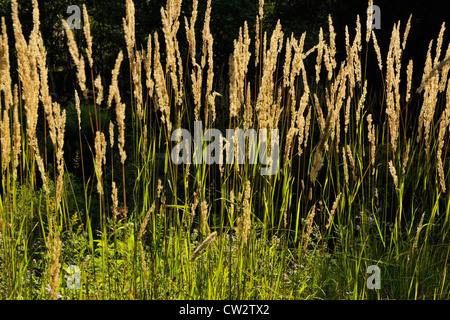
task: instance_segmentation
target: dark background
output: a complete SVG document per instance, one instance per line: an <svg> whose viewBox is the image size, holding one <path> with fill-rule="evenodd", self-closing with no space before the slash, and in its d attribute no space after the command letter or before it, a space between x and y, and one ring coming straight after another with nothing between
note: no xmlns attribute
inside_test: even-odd
<svg viewBox="0 0 450 320"><path fill-rule="evenodd" d="M125 0L91 0L87 1L73 0L60 0L46 1L40 0L39 5L41 17L41 29L47 48L51 91L56 94L56 100L63 103L68 99L73 99L73 88L76 84L74 66L69 54L65 38L60 20L70 17L66 12L68 6L74 4L81 6L85 2L91 19L91 27L94 40L94 55L96 74L100 73L103 79L108 82L118 51L125 48L122 24L122 19L125 15ZM319 27L323 28L325 36L328 36L328 14L332 16L337 36L338 55L344 51L344 29L347 24L352 37L356 23L356 16L359 15L363 26L363 35L366 16L367 1L355 0L266 0L264 27L269 33L279 18L286 36L290 36L291 32L298 38L307 30L306 51L317 42ZM413 59L416 81L423 67L429 41L437 38L442 22L447 21L450 11L446 6L450 2L442 0L418 1L394 0L378 0L373 3L381 8L381 29L376 32L382 55L386 56L393 24L400 20L402 33L412 12L412 25L403 59ZM253 37L254 33L255 18L258 12L258 0L212 0L212 15L211 28L214 38L215 68L218 73L227 76L227 65L228 57L233 48L233 41L237 36L239 27L247 20ZM146 45L147 36L160 28L160 8L165 5L165 0L135 0L136 14L136 35L138 47ZM32 8L31 0L19 0L20 15L25 35L32 29L31 13ZM0 15L6 17L11 48L14 52L14 42L11 24L11 8L10 1L0 1ZM206 0L199 3L199 14L196 25L200 36L206 4ZM369 77L373 73L378 75L376 59L372 48L369 52L369 61L376 62L369 65ZM179 32L180 48L184 48L185 38L184 21L182 17ZM190 16L192 1L183 1L183 15ZM76 30L76 37L80 47L86 47L82 30ZM121 83L125 88L129 88L127 76ZM127 64L123 63L123 74L128 75ZM448 36L444 38L443 55L445 53ZM12 68L15 62L12 58Z"/></svg>

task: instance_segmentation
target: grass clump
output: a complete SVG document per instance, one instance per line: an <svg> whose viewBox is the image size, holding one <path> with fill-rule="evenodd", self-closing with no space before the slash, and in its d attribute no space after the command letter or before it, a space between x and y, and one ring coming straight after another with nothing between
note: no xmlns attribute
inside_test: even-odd
<svg viewBox="0 0 450 320"><path fill-rule="evenodd" d="M208 1L204 18L198 16L198 1L193 1L192 16L182 17L181 1L169 0L161 10L162 30L149 35L146 45L136 43L133 0L127 0L123 25L126 48L119 48L109 84L96 73L87 7L83 7L84 34L88 48L81 51L67 22L61 21L78 79L73 106L61 106L52 100L47 83L46 52L39 29L38 2L33 0L33 29L27 40L21 29L16 0L12 4L15 55L11 57L4 18L0 38L1 84L1 149L0 248L0 297L6 299L449 299L450 286L448 276L450 203L447 188L449 169L447 158L450 99L448 79L450 48L442 58L444 24L435 43L430 43L419 89L412 87L413 61L407 62L406 81L402 81L402 56L407 44L410 20L401 33L400 22L394 26L386 57L382 58L373 29L363 30L358 16L353 40L346 29L344 59L336 61L336 41L332 17L313 48L305 48L306 34L285 36L279 22L273 30L263 30L264 2L260 1L253 41L246 22L236 36L227 80L214 77L214 39L209 29L212 1ZM239 141L221 137L220 148L214 150L218 159L236 160L211 165L197 160L208 147L207 129L268 129L267 140L258 140L257 151L280 152L272 163L251 161L252 150L235 148ZM199 120L205 133L199 142L183 149L190 157L182 165L172 162L172 152L179 142L171 138L177 128L193 132ZM374 96L366 72L367 63L377 63L383 80L382 97ZM126 60L130 66L131 98L123 102L117 79ZM377 265L381 271L381 287L377 291L367 288L367 267ZM183 21L189 48L183 51L178 42ZM10 59L17 59L19 79L11 78ZM79 288L66 285L73 280L73 270L78 270ZM377 61L363 61L369 49L376 52ZM195 27L203 18L202 37L196 38ZM413 108L421 111L417 120L407 115ZM266 167L277 169L268 175L261 174ZM233 144L234 156L228 155Z"/></svg>

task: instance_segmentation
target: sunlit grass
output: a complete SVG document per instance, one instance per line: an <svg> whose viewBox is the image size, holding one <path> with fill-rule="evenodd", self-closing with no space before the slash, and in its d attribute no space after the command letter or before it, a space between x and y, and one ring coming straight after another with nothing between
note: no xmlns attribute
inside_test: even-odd
<svg viewBox="0 0 450 320"><path fill-rule="evenodd" d="M16 92L11 86L8 42L4 23L0 49L2 102L1 123L2 179L0 209L0 298L5 299L449 299L450 285L448 278L450 200L444 189L448 179L447 159L450 91L447 81L448 69L441 56L427 58L419 106L412 106L399 75L401 57L408 34L394 27L392 42L382 70L384 91L382 98L373 96L364 74L368 63L366 50L373 50L373 39L365 42L358 19L355 38L348 38L345 61L336 61L332 19L314 48L303 48L305 34L300 38L284 36L279 25L273 30L261 30L263 16L257 15L256 51L251 53L247 24L236 34L235 51L230 60L230 76L221 87L214 75L212 36L209 30L209 1L205 17L195 18L197 1L185 31L178 2L170 0L162 14L164 29L150 36L145 49L133 39L134 4L128 0L124 25L127 47L120 50L109 88L103 79L105 101L99 98L103 88L95 84L95 60L71 39L71 32L83 33L89 42L89 31L65 29L77 74L81 103L67 106L49 103L45 74L45 57L39 29L33 30L29 40L22 36L17 16L15 20L15 57L21 62ZM203 121L204 129L279 129L279 168L274 175L261 175L262 163L174 164L170 155L177 142L171 139L172 130L183 128L194 134L194 120ZM115 79L126 56L130 65L131 101L123 101ZM59 151L66 144L78 147L73 166L58 166ZM367 268L374 264L381 268L381 289L373 290L367 288ZM190 49L187 58L180 55L176 36L186 31ZM34 103L45 110L38 130L27 120L39 117L36 109L26 107ZM192 28L203 21L203 37L194 44ZM211 143L203 140L199 149L191 145L192 160ZM419 119L405 118L405 113L413 107L422 111ZM317 74L308 74L305 65L316 65ZM68 267L77 265L79 273L71 274ZM73 289L67 284L77 280L80 286ZM39 18L34 0L35 25ZM439 52L443 35L437 35ZM70 124L77 127L68 135ZM58 135L66 129L64 140Z"/></svg>

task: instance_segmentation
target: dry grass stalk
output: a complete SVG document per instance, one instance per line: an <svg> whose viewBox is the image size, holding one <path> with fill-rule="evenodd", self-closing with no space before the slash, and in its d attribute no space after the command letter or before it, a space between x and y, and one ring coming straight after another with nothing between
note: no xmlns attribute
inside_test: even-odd
<svg viewBox="0 0 450 320"><path fill-rule="evenodd" d="M251 186L250 181L247 181L246 186L244 197L243 206L244 213L243 218L242 239L244 245L247 241L251 223L250 215L251 211L250 204L251 190Z"/></svg>
<svg viewBox="0 0 450 320"><path fill-rule="evenodd" d="M34 102L34 106L38 105L37 101L38 94L36 86L30 86L33 80L38 80L38 75L36 65L37 43L35 47L31 47L31 40L36 41L35 27L30 35L30 48L28 45L22 33L22 27L18 15L18 5L16 0L12 0L12 15L17 55L18 71L20 80L25 88L30 90L24 90L23 96L27 103ZM30 115L30 119L27 119L28 127L35 128L34 124L36 121L35 117Z"/></svg>
<svg viewBox="0 0 450 320"><path fill-rule="evenodd" d="M87 54L88 60L91 70L93 69L93 60L92 55L93 57L92 42L92 38L91 33L90 22L86 6L87 5L83 4L83 14L84 24L83 29L87 45Z"/></svg>
<svg viewBox="0 0 450 320"><path fill-rule="evenodd" d="M308 126L309 128L309 123L307 126L307 123L303 113L306 108L308 104L309 98L309 94L305 91L302 97L301 97L299 109L296 117L296 121L298 132L298 152L300 157L303 151L302 146L303 142L304 144L305 133Z"/></svg>
<svg viewBox="0 0 450 320"><path fill-rule="evenodd" d="M395 165L394 167L393 163L391 159L389 162L389 169L392 177L393 177L395 188L398 189L398 177L397 175Z"/></svg>
<svg viewBox="0 0 450 320"><path fill-rule="evenodd" d="M347 99L345 110L345 116L344 131L345 135L347 135L349 123L350 123L350 115L351 99L349 96Z"/></svg>
<svg viewBox="0 0 450 320"><path fill-rule="evenodd" d="M195 121L200 121L201 96L202 90L202 86L203 76L202 78L203 71L201 67L198 63L194 62L194 69L191 74L192 88L195 106L194 107L194 111Z"/></svg>
<svg viewBox="0 0 450 320"><path fill-rule="evenodd" d="M45 167L42 157L40 156L38 142L35 135L38 118L39 94L39 87L35 84L40 83L38 68L38 60L41 54L39 46L40 42L39 23L39 14L37 1L33 0L33 27L28 45L22 33L22 27L18 15L18 5L16 0L12 0L12 16L17 56L18 72L22 87L23 97L25 101L25 108L27 119L27 133L29 145L33 148L35 160L37 164L43 183L43 187L47 194L49 194L48 181L45 171Z"/></svg>
<svg viewBox="0 0 450 320"><path fill-rule="evenodd" d="M303 148L306 148L308 144L309 139L308 141L309 136L311 123L312 112L312 108L310 105L308 108L308 112L306 117L305 130L304 128L305 134L305 135L303 139Z"/></svg>
<svg viewBox="0 0 450 320"><path fill-rule="evenodd" d="M145 233L145 229L147 225L150 218L150 216L155 210L155 203L153 203L150 208L147 212L142 223L138 233L137 240L139 242L144 234Z"/></svg>
<svg viewBox="0 0 450 320"><path fill-rule="evenodd" d="M141 267L143 271L144 287L146 292L148 289L148 280L147 273L148 271L146 261L145 262L144 249L141 241L138 242L141 256Z"/></svg>
<svg viewBox="0 0 450 320"><path fill-rule="evenodd" d="M325 42L324 44L323 34L323 30L324 29L320 28L319 33L319 37L317 51L317 55L315 68L316 74L316 85L320 80L320 75L321 67L324 51L324 46L326 46Z"/></svg>
<svg viewBox="0 0 450 320"><path fill-rule="evenodd" d="M356 133L357 135L359 128L359 124L361 115L361 111L364 109L365 99L366 101L367 87L367 80L365 80L364 83L363 91L360 98L356 112Z"/></svg>
<svg viewBox="0 0 450 320"><path fill-rule="evenodd" d="M65 126L66 122L66 111L64 110L60 111L60 107L58 103L54 102L53 104L53 108L55 115L55 120L57 135L57 142L56 144L57 148L56 159L58 172L58 176L56 186L56 212L58 211L61 200L63 188L64 163L64 152L63 148L64 144Z"/></svg>
<svg viewBox="0 0 450 320"><path fill-rule="evenodd" d="M188 41L189 47L189 54L193 64L197 63L196 62L195 58L196 54L196 46L195 25L198 14L198 0L194 0L193 2L193 6L192 13L190 20L188 21L186 17L184 17L185 23L186 37Z"/></svg>
<svg viewBox="0 0 450 320"><path fill-rule="evenodd" d="M119 128L118 144L121 161L121 162L123 166L127 157L126 151L124 150L125 142L125 111L126 105L123 103L119 103L121 104L116 104L116 112L117 124Z"/></svg>
<svg viewBox="0 0 450 320"><path fill-rule="evenodd" d="M199 183L197 183L197 188L195 192L194 191L193 201L191 207L190 223L190 227L192 225L194 217L195 217L195 211L198 205L199 201L199 197L201 190L201 184Z"/></svg>
<svg viewBox="0 0 450 320"><path fill-rule="evenodd" d="M350 46L350 37L348 29L348 26L345 26L345 44L346 52L347 58L346 56L347 63L347 67L351 69L353 68L353 57L355 52L355 47L354 45ZM349 82L352 84L351 87L354 87L355 77L354 79L354 75L353 71L348 73L349 77ZM353 96L353 92L350 92L350 95ZM353 43L353 45L356 41L356 37Z"/></svg>
<svg viewBox="0 0 450 320"><path fill-rule="evenodd" d="M189 23L185 16L185 23L186 35L189 45L189 53L194 70L192 70L191 75L192 88L194 100L194 112L195 120L198 121L200 120L201 96L202 90L203 72L203 68L197 63L196 58L196 45L195 28L195 24L197 19L198 11L198 0L195 0L193 4L193 9L191 17Z"/></svg>
<svg viewBox="0 0 450 320"><path fill-rule="evenodd" d="M208 57L207 61L208 65L206 87L206 93L205 116L204 114L205 122L205 126L209 126L210 112L211 114L211 121L214 122L215 120L215 105L214 101L215 95L213 97L213 81L214 77L213 60L213 38L212 34L210 30L211 10L211 0L208 0L206 9L204 26L203 31L203 52L201 64L203 69L205 65L205 58ZM244 83L245 86L245 80Z"/></svg>
<svg viewBox="0 0 450 320"><path fill-rule="evenodd" d="M299 42L298 43L292 35L286 46L286 62L289 62L284 67L284 87L289 87L291 110L291 124L288 132L284 158L285 167L287 164L287 158L290 151L293 139L298 133L298 145L299 157L302 153L302 145L308 133L306 130L310 126L305 119L304 112L308 105L310 89L307 80L305 67L303 61L307 54L303 54L303 50L306 33L303 33ZM297 103L296 101L297 91L294 84L296 77L302 72L303 86L303 94L300 100L298 111L296 108ZM294 54L291 60L292 51L294 51Z"/></svg>
<svg viewBox="0 0 450 320"><path fill-rule="evenodd" d="M97 90L96 104L100 106L103 100L103 88L100 75L98 75L94 83L95 87Z"/></svg>
<svg viewBox="0 0 450 320"><path fill-rule="evenodd" d="M244 32L240 27L238 40L234 40L234 51L232 57L229 58L232 59L229 67L230 81L229 87L230 103L230 120L234 117L238 117L240 108L245 105L245 88L247 72L251 54L249 50L250 40L247 22L244 25Z"/></svg>
<svg viewBox="0 0 450 320"><path fill-rule="evenodd" d="M124 52L120 51L116 60L114 69L112 71L112 77L111 84L109 88L109 93L107 103L107 107L110 108L113 100L114 98L116 101L116 103L120 103L120 95L118 85L118 76L120 72L121 62L122 64L123 58L123 53Z"/></svg>
<svg viewBox="0 0 450 320"><path fill-rule="evenodd" d="M295 125L294 126L297 113L295 113L293 114L294 120L293 118L294 121L289 128L286 138L286 142L284 154L284 158L283 160L284 164L284 168L286 168L288 163L288 159L290 155L290 151L292 146L292 144L294 137L297 133L298 132L298 128Z"/></svg>
<svg viewBox="0 0 450 320"><path fill-rule="evenodd" d="M237 92L238 92L237 87L237 82L238 84L237 78L238 74L237 70L237 66L235 65L236 61L236 57L234 55L230 55L229 60L229 76L230 82L229 95L230 107L229 105L230 120L230 122L232 118L236 118L238 117L239 109L238 99Z"/></svg>
<svg viewBox="0 0 450 320"><path fill-rule="evenodd" d="M256 22L255 43L255 54L256 52L255 59L255 68L258 64L260 59L261 49L261 43L260 45L261 39L260 41L262 30L262 22L264 11L264 0L259 0L259 12L257 17L256 18Z"/></svg>
<svg viewBox="0 0 450 320"><path fill-rule="evenodd" d="M360 86L362 82L362 68L361 64L360 55L362 49L361 40L361 25L359 15L357 17L356 29L356 33L354 41L352 45L353 50L356 54L353 55L353 64L352 62L354 72L356 77L356 81ZM353 95L353 92L354 86L350 87L352 88L351 95Z"/></svg>
<svg viewBox="0 0 450 320"><path fill-rule="evenodd" d="M134 64L132 78L133 76L133 80L134 86L133 84L134 92L134 97L136 100L136 113L138 117L139 120L142 120L144 114L143 107L143 99L142 74L142 64L144 52L138 51L136 53L136 60Z"/></svg>
<svg viewBox="0 0 450 320"><path fill-rule="evenodd" d="M51 99L48 83L47 55L46 49L45 49L41 35L39 34L37 38L38 50L37 63L39 71L40 81L40 99L44 107L46 115L46 119L49 125L50 136L53 144L56 145L57 143L57 119L59 111L59 105L56 111L53 107L52 98Z"/></svg>
<svg viewBox="0 0 450 320"><path fill-rule="evenodd" d="M290 97L292 101L292 108L294 108L296 103L295 94L294 82L296 77L301 73L302 73L303 86L304 94L309 94L310 91L306 74L305 66L303 61L315 48L315 47L306 53L303 52L306 36L306 32L304 32L301 37L299 42L295 41L295 39L292 35L290 43L295 53L294 54L292 61L289 84L290 88Z"/></svg>
<svg viewBox="0 0 450 320"><path fill-rule="evenodd" d="M234 211L234 207L235 197L234 190L231 190L230 193L230 197L229 202L230 200L229 215L231 217L233 217Z"/></svg>
<svg viewBox="0 0 450 320"><path fill-rule="evenodd" d="M333 70L335 70L337 65L336 62L335 58L336 52L336 47L335 43L336 33L334 32L334 28L331 15L328 16L329 28L329 40L330 44L328 48L328 53L329 63L330 61L328 72L329 72L328 79L329 80L331 80Z"/></svg>
<svg viewBox="0 0 450 320"><path fill-rule="evenodd" d="M427 54L423 77L422 78L422 85L420 86L424 88L424 98L422 106L419 117L419 130L417 140L418 143L422 138L422 135L425 142L425 147L427 156L429 154L430 146L430 141L429 137L431 128L431 124L435 113L435 109L437 102L438 98L439 84L439 73L434 71L437 66L433 65L431 55L432 41L431 39L429 46ZM439 52L438 48L436 48L436 52Z"/></svg>
<svg viewBox="0 0 450 320"><path fill-rule="evenodd" d="M95 167L97 175L98 184L97 185L97 190L100 195L103 195L103 184L102 180L103 174L102 165L107 163L106 162L106 147L107 143L105 137L103 133L99 131L96 132L95 141Z"/></svg>
<svg viewBox="0 0 450 320"><path fill-rule="evenodd" d="M281 51L283 43L283 33L281 30L281 25L279 20L271 37L269 49L266 52L265 45L266 40L263 43L264 45L262 61L263 65L263 73L261 79L261 84L257 99L255 110L258 114L259 124L259 128L263 129L270 128L275 128L279 120L281 108L277 101L274 101L276 96L275 91L275 81L274 76L277 65L278 56Z"/></svg>
<svg viewBox="0 0 450 320"><path fill-rule="evenodd" d="M320 102L316 93L314 93L314 104L317 114L317 119L319 126L320 130L323 131L325 127L325 120L324 118L322 109L320 105Z"/></svg>
<svg viewBox="0 0 450 320"><path fill-rule="evenodd" d="M194 111L195 121L200 121L201 96L202 94L203 71L203 67L197 63L197 61L195 57L197 52L195 34L195 22L197 21L198 9L198 0L195 0L193 4L192 13L191 18L189 23L185 16L185 22L186 36L188 40L189 46L189 54L191 58L191 62L193 67L191 74L192 88L194 99ZM210 27L203 26L204 33L206 33L206 29ZM207 42L207 38L204 37L203 40ZM205 17L205 23L207 22Z"/></svg>
<svg viewBox="0 0 450 320"><path fill-rule="evenodd" d="M191 257L190 261L194 261L209 245L210 243L214 241L217 235L217 231L215 231L208 236L194 251L191 256Z"/></svg>
<svg viewBox="0 0 450 320"><path fill-rule="evenodd" d="M423 224L424 216L425 216L425 212L424 211L421 217L420 221L418 225L414 242L413 249L413 250L417 248L418 241L420 232L422 228Z"/></svg>
<svg viewBox="0 0 450 320"><path fill-rule="evenodd" d="M151 97L153 96L154 88L154 83L152 75L152 48L151 35L149 35L147 45L147 52L144 61L144 66L146 73L146 84L148 91L149 96Z"/></svg>
<svg viewBox="0 0 450 320"><path fill-rule="evenodd" d="M346 82L347 80L348 68L344 68L345 62L341 62L341 67L335 79L331 84L331 89L326 99L329 110L333 110L333 119L331 119L331 128L330 134L331 140L335 142L335 145L338 145L340 140L340 111L343 105L347 90ZM326 146L327 151L329 146Z"/></svg>
<svg viewBox="0 0 450 320"><path fill-rule="evenodd" d="M171 132L172 126L170 119L170 110L169 101L170 101L166 86L166 82L165 75L160 59L160 47L158 37L158 35L155 31L154 36L154 46L155 44L154 53L154 67L153 71L155 84L155 90L156 96L158 100L158 107L161 112L161 119L162 123L167 125L168 132Z"/></svg>
<svg viewBox="0 0 450 320"><path fill-rule="evenodd" d="M9 122L10 124L9 113L5 110L4 110L2 119L0 122L0 132L1 148L1 152L2 172L6 170L8 167L10 163L11 157L10 159L11 149L11 140L10 127Z"/></svg>
<svg viewBox="0 0 450 320"><path fill-rule="evenodd" d="M441 80L439 86L439 92L444 92L447 85L448 79L448 74L450 70L450 44L449 44L446 52L445 57L442 62L438 64L437 68L441 68Z"/></svg>
<svg viewBox="0 0 450 320"><path fill-rule="evenodd" d="M445 178L444 167L444 163L442 159L442 151L444 146L445 140L445 136L449 126L450 122L450 86L447 87L446 97L447 101L446 103L446 107L441 117L439 124L439 131L437 151L436 155L438 163L438 171L440 182L441 187L444 193L446 192Z"/></svg>
<svg viewBox="0 0 450 320"><path fill-rule="evenodd" d="M351 168L352 168L352 172L354 181L358 180L357 179L356 172L356 165L355 160L354 160L352 151L349 145L346 146L347 153Z"/></svg>
<svg viewBox="0 0 450 320"><path fill-rule="evenodd" d="M343 166L344 172L345 183L348 185L349 181L348 166L346 152L345 147L342 147Z"/></svg>
<svg viewBox="0 0 450 320"><path fill-rule="evenodd" d="M315 206L314 204L308 216L307 225L307 229L306 234L305 241L304 245L303 250L306 250L312 230L313 220L314 222L315 210Z"/></svg>
<svg viewBox="0 0 450 320"><path fill-rule="evenodd" d="M116 60L115 67L112 72L112 82L109 89L108 103L108 109L111 105L112 99L114 99L115 103L116 119L119 131L118 142L119 151L122 165L123 165L127 157L126 151L124 150L125 140L125 111L126 105L121 102L120 93L118 88L118 84L117 79L119 72L121 63L123 59L123 55L122 51L120 51Z"/></svg>
<svg viewBox="0 0 450 320"><path fill-rule="evenodd" d="M391 145L393 151L397 151L397 147L399 132L400 100L400 92L399 88L400 78L401 58L400 35L399 31L400 27L399 23L394 26L391 36L390 44L386 64L387 64L386 73L386 90L387 94L386 101L386 114L388 115L389 123L389 129Z"/></svg>
<svg viewBox="0 0 450 320"><path fill-rule="evenodd" d="M373 11L374 13L373 6L373 0L369 0L367 11L367 17L366 30L367 28L366 35L366 42L368 43L370 40L370 36L372 31L373 23Z"/></svg>
<svg viewBox="0 0 450 320"><path fill-rule="evenodd" d="M236 233L237 237L241 239L243 244L247 243L251 222L250 216L251 210L250 206L251 188L250 181L247 181L243 201L243 216L237 218L236 223L237 224ZM231 201L234 201L234 194L233 192ZM243 196L241 195L237 197L239 199ZM230 209L234 209L234 205Z"/></svg>
<svg viewBox="0 0 450 320"><path fill-rule="evenodd" d="M3 118L0 111L0 133L1 149L2 173L9 166L11 159L11 141L10 122L9 111L13 101L11 90L10 64L9 57L9 51L8 38L6 30L6 26L4 16L1 20L2 28L2 33L0 36L0 93L3 93L5 108L3 111Z"/></svg>
<svg viewBox="0 0 450 320"><path fill-rule="evenodd" d="M132 0L126 0L126 16L123 20L123 26L128 55L131 64L133 64L135 60L134 57L134 51L136 43L135 38L135 8L134 4ZM133 68L133 65L130 66Z"/></svg>
<svg viewBox="0 0 450 320"><path fill-rule="evenodd" d="M295 41L293 34L291 34L291 38L287 38L286 42L286 46L285 61L283 69L283 87L287 88L290 87L290 74L291 70L292 54L292 42Z"/></svg>
<svg viewBox="0 0 450 320"><path fill-rule="evenodd" d="M5 19L3 16L1 20L2 29L2 33L0 36L0 92L3 92L6 110L8 110L13 103L13 97L11 89L12 85L10 73L10 67L9 48L7 31L6 26Z"/></svg>
<svg viewBox="0 0 450 320"><path fill-rule="evenodd" d="M119 205L118 198L118 193L115 181L112 181L112 192L111 194L112 204L113 220L115 224L117 222L117 218L119 213L118 209Z"/></svg>
<svg viewBox="0 0 450 320"><path fill-rule="evenodd" d="M136 100L136 113L141 121L143 117L143 103L142 76L142 64L144 53L138 50L135 51L136 44L135 31L135 9L134 4L132 0L126 0L126 16L123 20L123 26L125 33L125 39L127 47L127 51L130 65L130 71L132 76L134 97Z"/></svg>
<svg viewBox="0 0 450 320"><path fill-rule="evenodd" d="M340 192L338 196L336 198L332 206L332 210L331 210L329 218L327 223L325 227L328 231L329 226L330 226L332 221L339 202L342 194L342 192Z"/></svg>
<svg viewBox="0 0 450 320"><path fill-rule="evenodd" d="M13 112L14 134L14 148L13 155L14 153L13 166L13 179L17 181L17 168L19 165L19 156L21 152L22 141L21 132L21 125L19 119L19 105L18 90L18 86L14 84L14 97Z"/></svg>
<svg viewBox="0 0 450 320"><path fill-rule="evenodd" d="M62 22L68 41L69 51L75 64L77 68L77 74L78 82L83 93L84 98L87 100L88 98L88 94L86 85L86 81L85 64L83 56L79 52L76 42L74 38L73 31L69 27L66 20L63 19Z"/></svg>
<svg viewBox="0 0 450 320"><path fill-rule="evenodd" d="M331 132L331 128L332 118L334 118L333 114L333 110L330 110L326 121L324 130L321 133L320 139L319 142L315 148L316 149L314 154L313 165L311 170L310 177L311 182L314 182L316 179L319 171L323 164L323 153L326 141L327 141L330 136Z"/></svg>
<svg viewBox="0 0 450 320"><path fill-rule="evenodd" d="M111 150L113 149L114 145L114 125L112 121L110 119L109 126L109 132L110 144Z"/></svg>
<svg viewBox="0 0 450 320"><path fill-rule="evenodd" d="M166 69L169 72L174 93L177 95L176 100L178 105L181 105L183 85L182 80L182 63L176 36L179 28L179 18L181 11L181 0L168 0L165 8L161 8L162 28L166 46Z"/></svg>
<svg viewBox="0 0 450 320"><path fill-rule="evenodd" d="M206 200L203 200L200 205L201 209L200 224L200 231L203 236L206 232L207 221L208 207Z"/></svg>
<svg viewBox="0 0 450 320"><path fill-rule="evenodd" d="M372 39L377 58L378 64L380 71L382 71L383 67L381 53L380 48L378 44L376 36L373 30L372 33Z"/></svg>
<svg viewBox="0 0 450 320"><path fill-rule="evenodd" d="M418 143L423 137L426 145L426 154L429 155L430 143L429 135L431 128L431 124L433 119L438 98L438 92L442 89L439 78L439 73L444 67L448 73L448 70L446 66L450 60L448 56L440 63L439 62L441 52L441 48L443 40L443 36L445 29L445 23L443 23L441 27L436 46L436 55L433 61L431 57L431 51L433 40L430 41L421 85L417 92L424 90L424 99L419 118L419 130L417 140ZM445 76L447 78L446 73Z"/></svg>
<svg viewBox="0 0 450 320"><path fill-rule="evenodd" d="M160 211L163 212L164 206L165 208L166 200L166 196L163 185L162 186L162 182L159 178L158 180L157 193L157 198L160 199L160 203L161 203L160 207Z"/></svg>
<svg viewBox="0 0 450 320"><path fill-rule="evenodd" d="M75 106L77 114L78 124L79 130L81 133L81 114L80 101L79 96L77 91L76 89L74 94L75 98Z"/></svg>
<svg viewBox="0 0 450 320"><path fill-rule="evenodd" d="M405 175L407 165L409 158L410 152L410 148L411 144L409 138L408 140L407 146L406 148L406 152L405 150L402 166L402 174Z"/></svg>
<svg viewBox="0 0 450 320"><path fill-rule="evenodd" d="M426 84L432 79L442 70L441 82L440 83L439 90L443 92L442 86L446 83L447 79L448 72L450 67L450 44L447 50L446 58L431 70L430 70L428 74L424 79L423 77L421 86L417 89L417 92L422 92ZM425 72L424 75L425 77Z"/></svg>
<svg viewBox="0 0 450 320"><path fill-rule="evenodd" d="M442 45L443 41L443 37L445 30L445 22L443 22L438 36L436 47L435 57L433 63L433 67L435 67L438 65L441 53Z"/></svg>
<svg viewBox="0 0 450 320"><path fill-rule="evenodd" d="M53 242L49 251L52 253L51 260L50 277L51 275L50 286L50 299L53 300L57 299L58 295L57 293L60 281L59 273L61 266L59 259L61 251L61 242L59 234L59 230L55 235Z"/></svg>
<svg viewBox="0 0 450 320"><path fill-rule="evenodd" d="M162 182L159 178L158 180L157 191L157 196L158 200L160 198L163 191L163 187Z"/></svg>
<svg viewBox="0 0 450 320"><path fill-rule="evenodd" d="M402 46L402 50L405 50L406 44L410 29L411 25L411 23L412 13L409 18L404 32Z"/></svg>
<svg viewBox="0 0 450 320"><path fill-rule="evenodd" d="M243 122L244 131L246 131L253 126L253 110L251 96L251 89L250 82L248 82L247 85L246 95L246 99L244 113L244 124Z"/></svg>
<svg viewBox="0 0 450 320"><path fill-rule="evenodd" d="M375 164L376 144L375 133L375 129L373 123L372 115L370 113L367 117L368 127L368 140L370 145L370 149L371 165L374 166Z"/></svg>
<svg viewBox="0 0 450 320"><path fill-rule="evenodd" d="M407 83L406 96L405 101L408 102L409 102L411 94L412 79L413 69L413 60L409 60L409 62L407 68Z"/></svg>
<svg viewBox="0 0 450 320"><path fill-rule="evenodd" d="M215 101L216 97L221 97L222 95L215 91L207 97L208 101L208 105L210 106L211 116L211 123L214 123L216 118L216 116Z"/></svg>

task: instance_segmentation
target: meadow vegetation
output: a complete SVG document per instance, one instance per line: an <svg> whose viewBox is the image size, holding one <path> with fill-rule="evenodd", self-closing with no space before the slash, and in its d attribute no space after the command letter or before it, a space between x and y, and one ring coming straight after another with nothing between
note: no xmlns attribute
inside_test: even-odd
<svg viewBox="0 0 450 320"><path fill-rule="evenodd" d="M133 0L127 0L122 27L127 47L119 48L110 79L102 79L96 72L88 9L84 5L82 30L71 29L64 19L61 23L78 79L71 105L63 106L53 100L49 90L45 48L39 27L40 19L37 0L33 0L33 30L26 36L22 31L17 0L11 0L13 26L2 20L0 40L1 108L0 297L6 299L450 299L449 262L450 242L448 178L449 172L450 87L448 81L450 50L443 42L445 24L429 45L425 65L413 70L414 61L402 61L411 21L394 24L389 48L378 48L375 31L366 25L366 17L359 17L345 31L345 50L337 60L336 36L331 15L312 48L305 48L306 32L300 35L284 34L279 22L273 30L263 30L264 0L260 0L253 32L246 23L236 32L228 73L217 77L214 72L214 40L210 30L211 0L207 2L206 16L198 16L198 0L193 0L192 11L185 15L178 0L169 0L161 10L162 30L148 35L147 44L136 44ZM260 175L262 163L207 164L185 163L177 165L171 161L171 152L178 142L171 139L171 132L181 127L193 133L194 121L202 121L204 129L279 129L279 168L274 175ZM383 81L381 96L375 95L367 75L367 64L377 64ZM371 290L366 287L367 267L375 264L381 269L381 289ZM118 84L120 77L129 77L131 98L125 102ZM72 288L66 284L74 278L70 266L79 267L80 288ZM64 158L68 143L77 146L75 159ZM412 72L424 73L419 87L413 87ZM14 80L10 67L10 59L17 59L18 79ZM14 30L14 47L10 48L6 28ZM179 48L178 37L186 37L189 48ZM74 33L82 33L86 41L77 44ZM124 64L129 64L129 74L120 74ZM368 60L368 52L375 52L376 61ZM230 141L223 141L223 158ZM210 143L203 141L202 150Z"/></svg>

